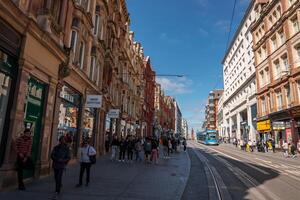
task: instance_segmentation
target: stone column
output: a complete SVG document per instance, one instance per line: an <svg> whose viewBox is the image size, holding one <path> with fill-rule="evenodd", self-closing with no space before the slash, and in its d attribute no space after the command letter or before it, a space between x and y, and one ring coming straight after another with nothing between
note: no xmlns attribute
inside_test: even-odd
<svg viewBox="0 0 300 200"><path fill-rule="evenodd" d="M241 121L241 117L239 111L236 115L237 123L237 131L236 132L238 140L239 139L243 139L241 137L241 133L240 128L241 130L241 123L240 125Z"/></svg>

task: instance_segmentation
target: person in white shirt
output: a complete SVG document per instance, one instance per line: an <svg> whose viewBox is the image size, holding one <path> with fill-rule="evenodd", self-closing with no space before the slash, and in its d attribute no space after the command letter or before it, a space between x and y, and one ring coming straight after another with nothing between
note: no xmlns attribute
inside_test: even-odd
<svg viewBox="0 0 300 200"><path fill-rule="evenodd" d="M78 187L82 186L82 181L84 173L85 169L86 171L86 186L88 186L90 181L90 170L92 163L91 164L90 156L92 156L96 155L96 150L91 146L90 146L88 141L86 140L84 140L81 148L80 149L80 170L79 183L75 186Z"/></svg>

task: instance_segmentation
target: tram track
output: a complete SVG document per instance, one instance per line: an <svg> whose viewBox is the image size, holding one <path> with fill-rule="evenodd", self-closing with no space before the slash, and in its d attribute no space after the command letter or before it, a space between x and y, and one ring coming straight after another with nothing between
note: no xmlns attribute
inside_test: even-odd
<svg viewBox="0 0 300 200"><path fill-rule="evenodd" d="M247 173L242 170L238 167L228 161L221 156L212 153L207 151L205 146L201 144L189 143L193 148L193 150L197 155L200 160L204 163L208 170L209 174L212 178L215 186L215 191L217 191L218 197L217 199L232 199L220 175L215 168L210 162L208 158L214 159L218 162L224 166L246 187L248 191L251 195L253 199L266 200L270 199L275 200L279 200L280 198L271 192L252 177ZM257 168L251 167L255 170ZM260 171L262 170L257 170Z"/></svg>
<svg viewBox="0 0 300 200"><path fill-rule="evenodd" d="M199 160L204 164L205 168L204 168L208 184L209 188L209 199L216 200L230 200L232 199L228 191L226 186L223 181L220 175L217 171L214 166L210 164L209 160L198 151L196 150L196 146L193 144L192 144L194 148L192 148L193 151Z"/></svg>

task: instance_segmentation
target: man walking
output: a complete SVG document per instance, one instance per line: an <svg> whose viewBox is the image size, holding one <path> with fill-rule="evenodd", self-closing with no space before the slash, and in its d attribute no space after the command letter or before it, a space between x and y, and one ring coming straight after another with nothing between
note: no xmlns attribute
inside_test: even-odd
<svg viewBox="0 0 300 200"><path fill-rule="evenodd" d="M58 195L60 194L62 182L62 176L66 166L70 159L70 152L69 148L66 144L64 139L64 135L59 138L59 144L53 148L51 155L51 159L53 160L53 165L52 165L54 172L55 181L56 185L55 189L55 193L52 199L54 200L58 199Z"/></svg>
<svg viewBox="0 0 300 200"><path fill-rule="evenodd" d="M32 141L31 132L29 129L25 129L22 136L21 134L21 136L17 138L16 142L17 160L17 166L18 182L18 186L19 190L24 190L26 189L23 181L23 170L26 168L33 167L31 159L30 157L31 155ZM28 166L31 165L32 165L32 166Z"/></svg>
<svg viewBox="0 0 300 200"><path fill-rule="evenodd" d="M272 139L272 148L274 154L275 152L275 139Z"/></svg>

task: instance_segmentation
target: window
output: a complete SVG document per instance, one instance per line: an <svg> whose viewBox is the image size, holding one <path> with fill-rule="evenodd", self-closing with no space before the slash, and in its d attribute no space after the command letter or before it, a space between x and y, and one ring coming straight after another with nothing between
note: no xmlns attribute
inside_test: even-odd
<svg viewBox="0 0 300 200"><path fill-rule="evenodd" d="M283 29L279 31L278 34L280 39L280 43L281 45L285 43L286 40L285 35Z"/></svg>
<svg viewBox="0 0 300 200"><path fill-rule="evenodd" d="M281 91L277 91L276 94L277 108L278 112L280 110L282 110L282 95Z"/></svg>
<svg viewBox="0 0 300 200"><path fill-rule="evenodd" d="M77 31L73 30L72 29L71 34L70 47L72 50L74 54L74 56L73 60L74 60L76 53L75 55L76 51L77 43L77 39L78 35L77 37Z"/></svg>
<svg viewBox="0 0 300 200"><path fill-rule="evenodd" d="M274 35L271 39L272 46L272 50L275 51L276 50L278 46L277 45L276 35Z"/></svg>
<svg viewBox="0 0 300 200"><path fill-rule="evenodd" d="M95 17L95 21L94 26L95 24L94 29L94 35L98 35L99 24L100 18L98 14L96 14Z"/></svg>
<svg viewBox="0 0 300 200"><path fill-rule="evenodd" d="M268 95L268 99L269 109L270 114L271 113L273 108L272 109L273 104L271 95Z"/></svg>
<svg viewBox="0 0 300 200"><path fill-rule="evenodd" d="M84 59L85 50L85 46L84 42L82 42L80 43L79 58L79 65L80 69L83 69Z"/></svg>
<svg viewBox="0 0 300 200"><path fill-rule="evenodd" d="M98 86L99 82L99 65L97 65L99 64L95 65L95 68L93 77L93 81L95 81Z"/></svg>
<svg viewBox="0 0 300 200"><path fill-rule="evenodd" d="M300 60L300 44L298 44L295 48L296 53L295 51L296 55L296 62L299 62Z"/></svg>
<svg viewBox="0 0 300 200"><path fill-rule="evenodd" d="M285 87L285 91L286 95L285 93L286 97L287 107L289 108L291 105L291 99L290 86L288 85L286 86Z"/></svg>
<svg viewBox="0 0 300 200"><path fill-rule="evenodd" d="M264 70L260 71L260 79L261 87L264 87L265 85L264 75L264 71L262 71Z"/></svg>
<svg viewBox="0 0 300 200"><path fill-rule="evenodd" d="M281 73L281 69L279 60L275 60L277 61L274 61L273 65L274 63L274 79L278 79L279 78Z"/></svg>
<svg viewBox="0 0 300 200"><path fill-rule="evenodd" d="M286 54L285 54L281 57L284 69L285 72L288 72L289 70L289 66L288 59Z"/></svg>
<svg viewBox="0 0 300 200"><path fill-rule="evenodd" d="M296 15L293 19L292 17L291 24L292 22L293 32L294 34L298 32L299 32L299 23Z"/></svg>
<svg viewBox="0 0 300 200"><path fill-rule="evenodd" d="M297 83L297 89L298 95L298 99L300 99L300 80L298 80Z"/></svg>
<svg viewBox="0 0 300 200"><path fill-rule="evenodd" d="M95 72L95 68L96 60L95 56L91 56L91 62L89 74L89 78L93 81L94 81L94 76L93 76Z"/></svg>
<svg viewBox="0 0 300 200"><path fill-rule="evenodd" d="M266 113L266 103L265 98L261 98L261 105L262 111L262 115L265 115Z"/></svg>
<svg viewBox="0 0 300 200"><path fill-rule="evenodd" d="M61 2L63 1L59 0L54 0L52 1L51 10L51 14L53 18L52 19L58 24L59 24L61 11Z"/></svg>

